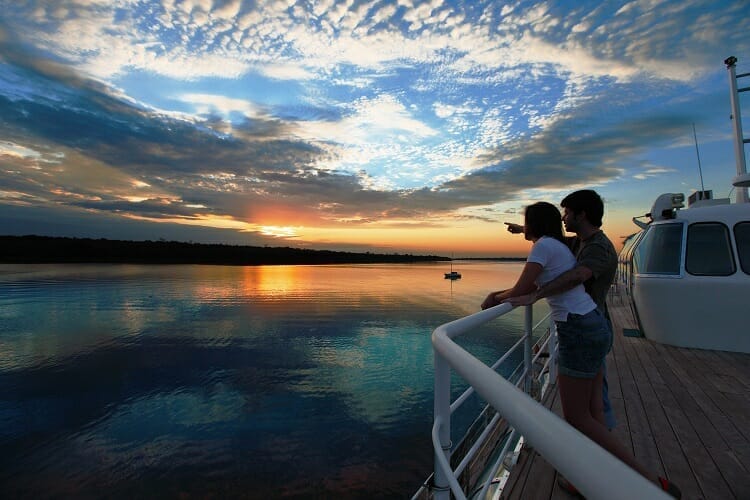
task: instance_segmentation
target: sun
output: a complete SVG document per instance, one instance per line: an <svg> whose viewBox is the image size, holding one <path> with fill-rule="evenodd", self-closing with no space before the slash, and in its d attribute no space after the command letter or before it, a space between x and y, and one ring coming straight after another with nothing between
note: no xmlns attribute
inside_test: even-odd
<svg viewBox="0 0 750 500"><path fill-rule="evenodd" d="M286 238L293 238L298 236L297 230L293 227L289 226L260 226L259 228L262 235L268 236L279 237Z"/></svg>

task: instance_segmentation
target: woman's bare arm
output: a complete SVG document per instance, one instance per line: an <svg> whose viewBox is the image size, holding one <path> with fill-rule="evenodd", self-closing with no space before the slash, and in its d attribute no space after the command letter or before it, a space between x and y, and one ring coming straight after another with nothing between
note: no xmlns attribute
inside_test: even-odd
<svg viewBox="0 0 750 500"><path fill-rule="evenodd" d="M493 292L489 294L481 305L482 309L486 309L502 302L512 297L528 294L536 289L535 281L541 273L543 268L540 264L527 262L515 285L509 289L497 292Z"/></svg>

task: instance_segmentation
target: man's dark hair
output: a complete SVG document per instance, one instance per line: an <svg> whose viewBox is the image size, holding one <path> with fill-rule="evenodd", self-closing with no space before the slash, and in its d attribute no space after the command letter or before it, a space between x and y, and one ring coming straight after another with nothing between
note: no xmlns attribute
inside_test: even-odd
<svg viewBox="0 0 750 500"><path fill-rule="evenodd" d="M545 236L552 237L564 243L561 219L561 215L556 206L546 202L537 202L525 208L525 224L528 233L537 238Z"/></svg>
<svg viewBox="0 0 750 500"><path fill-rule="evenodd" d="M572 211L575 216L584 211L589 223L596 227L601 227L604 209L603 201L597 192L593 190L580 190L569 194L562 200L561 205L563 208L567 208Z"/></svg>

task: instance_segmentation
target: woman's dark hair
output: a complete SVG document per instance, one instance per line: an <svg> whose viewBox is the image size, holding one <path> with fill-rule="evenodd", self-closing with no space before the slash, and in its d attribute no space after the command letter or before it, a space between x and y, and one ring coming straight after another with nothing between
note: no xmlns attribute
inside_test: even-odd
<svg viewBox="0 0 750 500"><path fill-rule="evenodd" d="M537 202L525 208L525 223L527 232L534 237L539 238L546 236L552 237L564 243L565 241L563 235L561 217L560 211L552 204L545 202Z"/></svg>

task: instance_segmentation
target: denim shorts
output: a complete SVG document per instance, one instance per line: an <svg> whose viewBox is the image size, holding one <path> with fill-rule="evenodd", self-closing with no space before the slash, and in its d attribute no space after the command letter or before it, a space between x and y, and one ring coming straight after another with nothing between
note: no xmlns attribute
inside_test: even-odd
<svg viewBox="0 0 750 500"><path fill-rule="evenodd" d="M597 308L584 315L568 313L567 321L556 321L559 345L559 373L565 375L578 378L594 378L602 367L605 358L612 346L612 334L605 317Z"/></svg>

